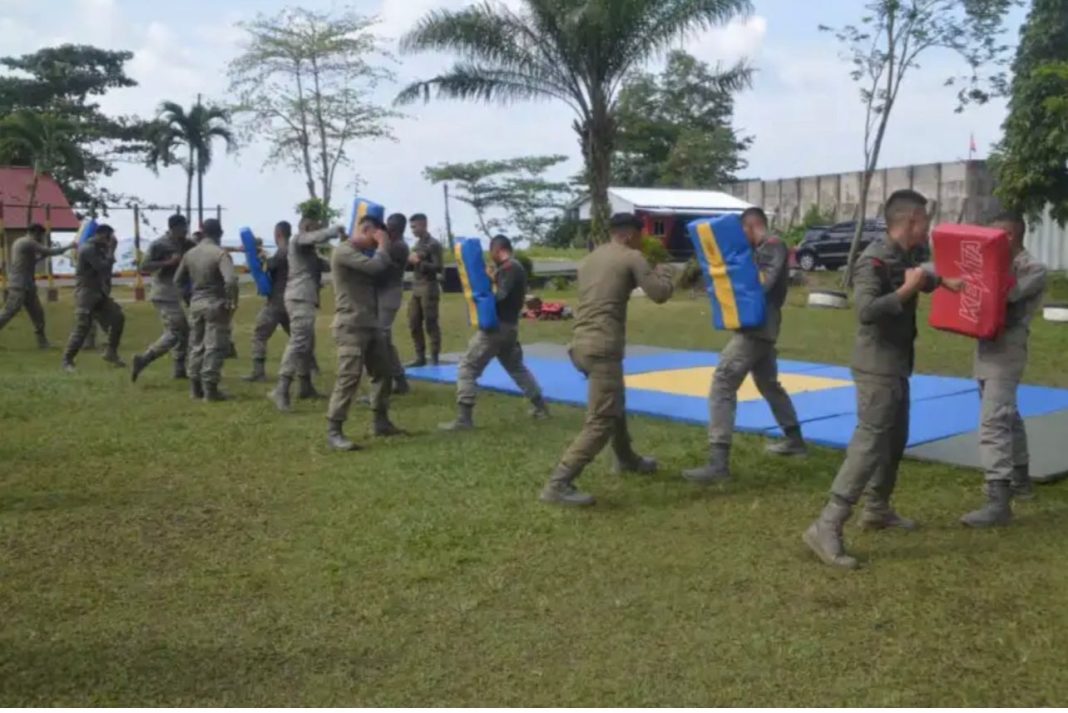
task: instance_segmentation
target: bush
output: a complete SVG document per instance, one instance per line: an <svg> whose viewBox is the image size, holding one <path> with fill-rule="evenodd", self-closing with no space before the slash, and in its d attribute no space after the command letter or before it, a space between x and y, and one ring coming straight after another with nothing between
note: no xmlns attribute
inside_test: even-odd
<svg viewBox="0 0 1068 713"><path fill-rule="evenodd" d="M676 285L676 289L683 290L688 290L697 289L704 286L704 278L703 271L700 264L696 258L691 258L680 273L677 279Z"/></svg>
<svg viewBox="0 0 1068 713"><path fill-rule="evenodd" d="M314 198L305 201L297 205L296 209L302 220L314 220L324 224L332 221L340 215L338 211L323 203L322 199Z"/></svg>
<svg viewBox="0 0 1068 713"><path fill-rule="evenodd" d="M540 244L547 247L562 248L585 247L586 243L586 234L588 233L589 221L582 221L566 218L559 218L554 221Z"/></svg>
<svg viewBox="0 0 1068 713"><path fill-rule="evenodd" d="M535 275L533 262L529 256L523 251L514 251L514 257L524 269L527 274L528 280L532 279Z"/></svg>
<svg viewBox="0 0 1068 713"><path fill-rule="evenodd" d="M569 278L562 276L555 276L550 281L550 286L553 291L565 291L569 289L571 285L571 281Z"/></svg>
<svg viewBox="0 0 1068 713"><path fill-rule="evenodd" d="M664 246L660 239L649 237L644 237L642 241L642 252L651 264L656 265L670 261L670 254Z"/></svg>
<svg viewBox="0 0 1068 713"><path fill-rule="evenodd" d="M812 205L805 214L800 224L792 226L783 233L781 237L786 244L791 246L795 246L801 242L808 230L814 227L831 224L835 222L835 216L833 212L822 213L817 205Z"/></svg>

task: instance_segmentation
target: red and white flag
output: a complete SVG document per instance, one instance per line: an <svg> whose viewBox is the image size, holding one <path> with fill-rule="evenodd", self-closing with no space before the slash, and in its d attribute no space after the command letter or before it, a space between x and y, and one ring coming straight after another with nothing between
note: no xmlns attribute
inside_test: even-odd
<svg viewBox="0 0 1068 713"><path fill-rule="evenodd" d="M975 137L973 132L970 138L970 146L969 153L970 157L973 157L977 152L977 147Z"/></svg>

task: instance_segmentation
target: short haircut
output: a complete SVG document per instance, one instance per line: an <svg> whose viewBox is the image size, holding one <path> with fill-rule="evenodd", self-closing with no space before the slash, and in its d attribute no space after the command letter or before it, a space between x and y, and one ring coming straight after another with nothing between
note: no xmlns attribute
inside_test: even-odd
<svg viewBox="0 0 1068 713"><path fill-rule="evenodd" d="M427 216L422 213L417 213L410 216L409 221L411 223L415 223L413 222L420 221L427 222Z"/></svg>
<svg viewBox="0 0 1068 713"><path fill-rule="evenodd" d="M402 214L396 213L389 216L387 220L387 224L390 229L395 229L399 232L403 233L407 227L407 218Z"/></svg>
<svg viewBox="0 0 1068 713"><path fill-rule="evenodd" d="M885 220L889 228L911 218L912 214L918 210L926 210L927 200L922 194L910 189L905 189L894 192L887 201L885 208Z"/></svg>
<svg viewBox="0 0 1068 713"><path fill-rule="evenodd" d="M181 214L174 214L168 218L168 228L175 229L188 226L188 222L185 216Z"/></svg>
<svg viewBox="0 0 1068 713"><path fill-rule="evenodd" d="M203 222L202 229L206 236L214 238L218 238L222 236L223 232L221 224L217 219L208 219Z"/></svg>
<svg viewBox="0 0 1068 713"><path fill-rule="evenodd" d="M610 218L609 225L610 230L629 229L642 230L643 226L642 222L638 217L631 213L617 213Z"/></svg>
<svg viewBox="0 0 1068 713"><path fill-rule="evenodd" d="M370 215L366 215L359 221L361 226L367 223L371 224L377 229L382 230L386 230L386 226L383 221L375 216Z"/></svg>
<svg viewBox="0 0 1068 713"><path fill-rule="evenodd" d="M1006 211L997 214L991 222L993 224L1005 224L1012 225L1021 236L1026 235L1027 229L1027 224L1023 215L1016 211Z"/></svg>
<svg viewBox="0 0 1068 713"><path fill-rule="evenodd" d="M28 232L33 235L43 235L46 231L43 225L37 223L33 223L28 227Z"/></svg>
<svg viewBox="0 0 1068 713"><path fill-rule="evenodd" d="M106 224L98 224L95 231L95 234L114 234L114 229L110 225Z"/></svg>
<svg viewBox="0 0 1068 713"><path fill-rule="evenodd" d="M492 238L490 245L490 250L499 249L504 249L509 251L513 251L512 241L506 236L502 235L498 235Z"/></svg>
<svg viewBox="0 0 1068 713"><path fill-rule="evenodd" d="M748 218L753 217L759 218L766 228L769 224L767 213L762 208L754 206L745 210L741 215L741 220L744 221Z"/></svg>
<svg viewBox="0 0 1068 713"><path fill-rule="evenodd" d="M289 238L292 234L292 225L287 221L279 221L275 227L276 231L282 232L285 237Z"/></svg>

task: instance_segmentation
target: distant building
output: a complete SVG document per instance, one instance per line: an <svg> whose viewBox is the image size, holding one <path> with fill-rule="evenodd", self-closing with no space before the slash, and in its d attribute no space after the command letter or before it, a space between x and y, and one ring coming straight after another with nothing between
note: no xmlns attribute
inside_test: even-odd
<svg viewBox="0 0 1068 713"><path fill-rule="evenodd" d="M692 246L686 231L687 224L695 219L731 214L739 214L753 205L727 193L710 190L692 190L649 188L609 188L609 197L612 213L627 212L634 213L643 221L645 234L660 239L668 251L675 257L685 257L692 254ZM570 218L586 221L591 218L591 200L587 196L569 206Z"/></svg>
<svg viewBox="0 0 1068 713"><path fill-rule="evenodd" d="M32 211L28 211L34 171L28 167L0 166L0 259L6 279L6 270L11 258L10 249L15 240L25 234L29 226L36 223L43 225L50 223L53 232L76 232L81 224L58 183L48 173L38 176L38 183ZM45 265L43 260L38 269L42 269Z"/></svg>

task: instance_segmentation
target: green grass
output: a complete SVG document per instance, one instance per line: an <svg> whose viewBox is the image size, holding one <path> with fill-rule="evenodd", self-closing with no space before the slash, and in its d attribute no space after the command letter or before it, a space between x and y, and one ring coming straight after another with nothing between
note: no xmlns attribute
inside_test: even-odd
<svg viewBox="0 0 1068 713"><path fill-rule="evenodd" d="M452 413L453 390L422 385L395 404L395 420L415 435L386 442L367 439L367 412L356 410L349 431L370 447L362 453L336 456L324 447L324 406L303 404L288 418L273 413L263 397L266 387L237 381L248 367L248 339L258 300L245 299L235 329L241 360L227 362L223 384L238 400L213 407L191 402L161 361L135 386L92 353L81 356L77 376L61 375L58 352L38 354L22 315L0 335L0 697L2 705L451 705L1038 706L1063 704L1068 695L1063 653L1068 625L1067 490L1042 488L1038 501L1018 506L1019 523L998 532L966 532L955 519L979 500L979 474L910 462L903 469L897 503L926 526L920 533L846 534L866 568L856 573L830 572L805 551L798 536L821 505L842 453L823 451L789 465L762 457L758 438L739 438L735 485L704 491L682 483L675 473L704 457L702 429L637 418L631 426L640 450L660 456L663 472L651 480L615 477L602 457L581 480L601 501L591 512L557 511L535 502L544 478L582 422L581 411L558 407L554 421L533 425L519 399L485 394L476 413L481 429L460 438L435 432ZM715 350L726 340L708 329L708 302L680 297L662 308L635 300L629 338L636 343ZM802 310L803 290L795 290L786 317L782 356L846 363L853 330L851 314ZM1068 331L1038 323L1029 381L1067 387ZM968 375L971 344L924 328L920 338L920 371ZM127 304L126 356L158 336L157 319L148 304ZM450 296L443 305L447 349L460 350L469 336L460 304ZM49 307L49 335L59 343L71 325L69 294ZM570 324L524 324L524 341L567 341ZM323 389L333 383L329 315L319 319ZM285 343L280 335L271 344L271 371ZM402 352L410 354L408 338L397 329Z"/></svg>

